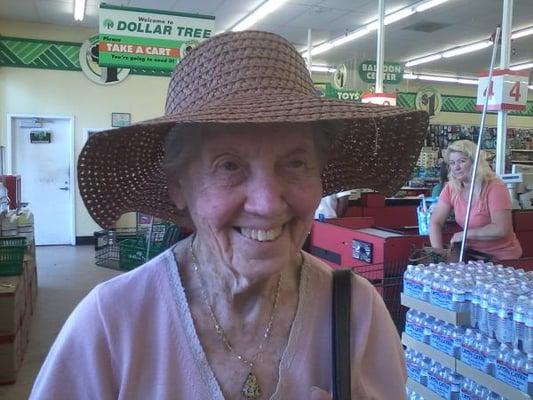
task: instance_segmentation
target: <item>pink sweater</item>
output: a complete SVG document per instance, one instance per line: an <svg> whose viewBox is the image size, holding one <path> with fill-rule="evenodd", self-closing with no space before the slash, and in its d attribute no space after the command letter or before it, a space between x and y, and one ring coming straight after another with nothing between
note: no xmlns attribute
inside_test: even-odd
<svg viewBox="0 0 533 400"><path fill-rule="evenodd" d="M483 190L480 197L474 197L471 210L469 228L479 228L491 223L491 213L500 210L511 210L512 207L510 195L504 183L498 178L493 178ZM518 259L522 253L522 248L514 232L510 232L506 237L494 240L474 240L468 239L467 244L472 249L490 254L497 260L503 260ZM438 200L453 208L457 224L464 228L468 202L459 193L455 193L451 185L446 184Z"/></svg>
<svg viewBox="0 0 533 400"><path fill-rule="evenodd" d="M66 322L51 349L36 380L30 398L62 400L153 399L215 399L222 400L223 396L196 334L175 259L171 251L167 251L140 268L98 285L76 308ZM307 253L301 275L298 308L287 345L279 366L279 381L272 399L308 399L311 386L317 386L331 391L331 314L331 269L323 263ZM397 333L380 296L365 279L355 278L353 287L352 385L353 399L401 400L405 398L405 373L402 347Z"/></svg>

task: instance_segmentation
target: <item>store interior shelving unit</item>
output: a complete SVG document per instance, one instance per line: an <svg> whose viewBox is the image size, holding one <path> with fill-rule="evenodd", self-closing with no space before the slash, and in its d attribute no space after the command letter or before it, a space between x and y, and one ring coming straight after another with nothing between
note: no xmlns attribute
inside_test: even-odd
<svg viewBox="0 0 533 400"><path fill-rule="evenodd" d="M481 371L475 369L467 365L459 360L415 339L404 333L402 336L402 342L406 347L417 351L421 353L460 374L472 380L505 398L515 400L531 400L531 396ZM454 312L411 297L403 294L401 296L401 304L409 308L412 308L449 323L464 326L469 324L470 316L468 312ZM442 400L442 398L421 384L411 379L408 379L407 386L412 390L421 395L427 400Z"/></svg>

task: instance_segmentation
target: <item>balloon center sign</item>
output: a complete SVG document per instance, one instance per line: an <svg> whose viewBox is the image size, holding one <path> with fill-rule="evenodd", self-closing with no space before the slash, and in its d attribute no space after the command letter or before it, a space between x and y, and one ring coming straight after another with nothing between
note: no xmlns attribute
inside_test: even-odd
<svg viewBox="0 0 533 400"><path fill-rule="evenodd" d="M404 68L402 64L393 62L385 62L383 72L383 84L399 84L403 79ZM362 80L367 83L376 83L376 72L377 70L376 61L372 60L367 60L359 64L359 75Z"/></svg>

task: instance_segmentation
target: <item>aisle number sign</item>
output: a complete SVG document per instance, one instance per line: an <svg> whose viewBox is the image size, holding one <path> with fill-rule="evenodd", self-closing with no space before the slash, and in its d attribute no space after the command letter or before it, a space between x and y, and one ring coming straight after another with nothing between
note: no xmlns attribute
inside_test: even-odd
<svg viewBox="0 0 533 400"><path fill-rule="evenodd" d="M176 64L191 50L202 41L211 37L214 31L214 17L181 13L116 6L101 3L100 8L99 33L99 65L107 67L132 68L166 70L173 70Z"/></svg>
<svg viewBox="0 0 533 400"><path fill-rule="evenodd" d="M489 83L489 72L485 71L480 76L478 84L476 107L480 112L483 108L485 98L488 94L487 111L494 111L508 110L519 111L526 110L527 102L529 71L514 71L506 69L493 70L492 78Z"/></svg>

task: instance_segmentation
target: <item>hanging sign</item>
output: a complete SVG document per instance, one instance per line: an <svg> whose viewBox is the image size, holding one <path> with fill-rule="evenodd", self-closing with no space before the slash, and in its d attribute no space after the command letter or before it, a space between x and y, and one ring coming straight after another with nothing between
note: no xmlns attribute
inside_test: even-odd
<svg viewBox="0 0 533 400"><path fill-rule="evenodd" d="M215 17L192 14L116 6L101 3L100 8L99 33L99 66L113 67L140 68L166 70L173 70L175 66L185 55L202 41L206 40L213 34Z"/></svg>
<svg viewBox="0 0 533 400"><path fill-rule="evenodd" d="M396 106L396 93L382 93L364 92L361 98L362 103L370 103L374 104L392 106Z"/></svg>
<svg viewBox="0 0 533 400"><path fill-rule="evenodd" d="M442 97L439 91L435 88L431 86L425 86L420 88L416 94L415 103L415 109L422 110L428 112L429 116L433 116L438 115L441 111L443 103Z"/></svg>
<svg viewBox="0 0 533 400"><path fill-rule="evenodd" d="M493 70L491 83L489 80L489 71L482 72L479 79L477 95L476 107L480 112L483 108L485 98L488 94L487 111L494 111L509 110L518 111L522 111L526 109L527 103L529 71L514 71L506 69Z"/></svg>
<svg viewBox="0 0 533 400"><path fill-rule="evenodd" d="M399 84L403 79L404 67L402 64L393 62L384 62L383 77L383 84ZM359 75L362 80L367 83L376 83L376 74L377 68L375 60L370 60L359 63Z"/></svg>

